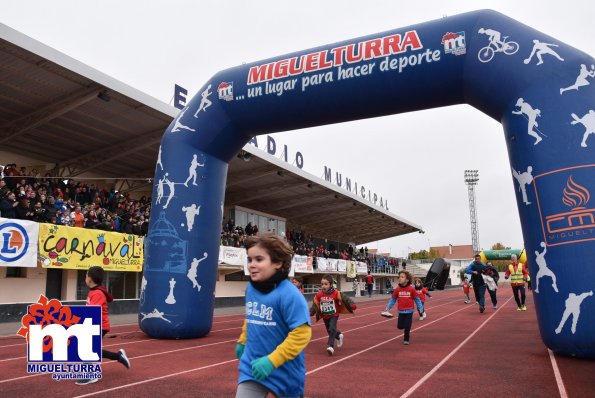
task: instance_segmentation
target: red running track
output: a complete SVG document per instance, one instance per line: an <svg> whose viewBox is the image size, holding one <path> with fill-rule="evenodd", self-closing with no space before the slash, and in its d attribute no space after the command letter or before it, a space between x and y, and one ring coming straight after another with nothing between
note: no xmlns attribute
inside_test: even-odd
<svg viewBox="0 0 595 398"><path fill-rule="evenodd" d="M426 302L428 318L422 322L415 317L409 346L402 345L402 334L396 327L396 320L379 317L389 298L359 299L356 315L341 316L338 327L345 335L345 345L330 358L325 351L327 335L322 321L314 324L312 340L306 349L306 397L461 397L474 396L497 397L595 397L595 361L554 356L543 344L539 335L531 292L527 298L528 311L518 312L509 287L498 289L499 309L493 310L489 304L485 313L480 314L477 305L464 305L461 290L437 291ZM240 315L216 316L212 332L205 338L184 340L158 340L147 337L134 325L113 326L111 334L104 339L104 347L109 350L125 349L133 366L129 371L116 362L107 361L102 364L103 378L99 383L77 387L73 381L53 381L49 375L26 374L26 346L23 339L17 336L0 336L0 396L5 397L74 397L101 396L154 397L164 393L169 397L234 397L238 373L234 350L243 319Z"/></svg>

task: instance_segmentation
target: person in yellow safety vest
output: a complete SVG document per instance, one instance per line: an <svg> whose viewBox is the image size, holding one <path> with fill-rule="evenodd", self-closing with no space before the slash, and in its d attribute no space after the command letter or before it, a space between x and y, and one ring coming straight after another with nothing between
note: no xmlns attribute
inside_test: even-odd
<svg viewBox="0 0 595 398"><path fill-rule="evenodd" d="M529 272L527 272L527 289L531 291L532 289L531 280Z"/></svg>
<svg viewBox="0 0 595 398"><path fill-rule="evenodd" d="M505 279L511 278L511 285L513 292L514 298L518 308L516 309L519 311L526 311L525 300L525 282L527 281L528 275L526 268L524 264L517 261L517 257L514 253L511 257L512 263L508 265L508 267L505 273Z"/></svg>

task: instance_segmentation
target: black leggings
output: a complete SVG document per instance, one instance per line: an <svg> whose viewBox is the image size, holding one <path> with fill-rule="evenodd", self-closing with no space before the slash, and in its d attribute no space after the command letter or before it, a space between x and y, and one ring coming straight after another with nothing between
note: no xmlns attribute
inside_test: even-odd
<svg viewBox="0 0 595 398"><path fill-rule="evenodd" d="M103 358L107 358L113 360L117 360L121 357L120 356L119 352L117 353L105 350L102 349L102 356ZM102 338L109 332L106 330L102 330Z"/></svg>
<svg viewBox="0 0 595 398"><path fill-rule="evenodd" d="M519 286L512 286L513 293L515 301L518 307L525 305L525 298L526 300L525 291L525 287L526 286L523 285ZM520 294L520 300L519 297L519 292Z"/></svg>
<svg viewBox="0 0 595 398"><path fill-rule="evenodd" d="M327 345L330 347L334 347L334 340L336 339L338 340L341 333L337 328L337 324L339 317L335 316L328 319L324 319L324 322L329 336Z"/></svg>
<svg viewBox="0 0 595 398"><path fill-rule="evenodd" d="M397 328L401 330L404 330L404 336L403 340L405 341L409 341L410 333L410 331L412 324L413 313L399 313L398 315Z"/></svg>

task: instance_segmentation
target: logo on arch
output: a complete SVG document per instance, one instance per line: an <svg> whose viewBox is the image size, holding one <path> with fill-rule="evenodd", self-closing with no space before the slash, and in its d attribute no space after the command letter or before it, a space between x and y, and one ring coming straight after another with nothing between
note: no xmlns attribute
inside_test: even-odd
<svg viewBox="0 0 595 398"><path fill-rule="evenodd" d="M595 240L595 207L591 199L591 192L595 191L595 185L592 180L595 172L595 165L587 165L551 171L534 177L534 185L542 227L544 239L548 246L554 246Z"/></svg>
<svg viewBox="0 0 595 398"><path fill-rule="evenodd" d="M11 263L18 261L26 254L30 243L30 237L28 232L21 224L14 222L6 222L4 223L0 223L0 261Z"/></svg>
<svg viewBox="0 0 595 398"><path fill-rule="evenodd" d="M218 98L227 101L232 101L233 99L233 82L221 82L218 87L217 90L218 94Z"/></svg>
<svg viewBox="0 0 595 398"><path fill-rule="evenodd" d="M445 54L463 55L466 54L466 50L465 31L459 32L448 32L442 37L441 44L443 44Z"/></svg>

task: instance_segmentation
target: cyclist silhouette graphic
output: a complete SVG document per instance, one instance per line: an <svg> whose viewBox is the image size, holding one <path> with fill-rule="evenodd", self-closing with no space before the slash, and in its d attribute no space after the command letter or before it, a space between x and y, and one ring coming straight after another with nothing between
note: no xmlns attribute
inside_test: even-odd
<svg viewBox="0 0 595 398"><path fill-rule="evenodd" d="M514 55L519 49L519 44L513 41L507 41L508 36L505 36L501 41L501 32L491 29L480 28L478 31L479 34L484 34L488 36L490 43L478 51L478 58L481 62L486 63L492 60L496 52L502 52L507 55Z"/></svg>

